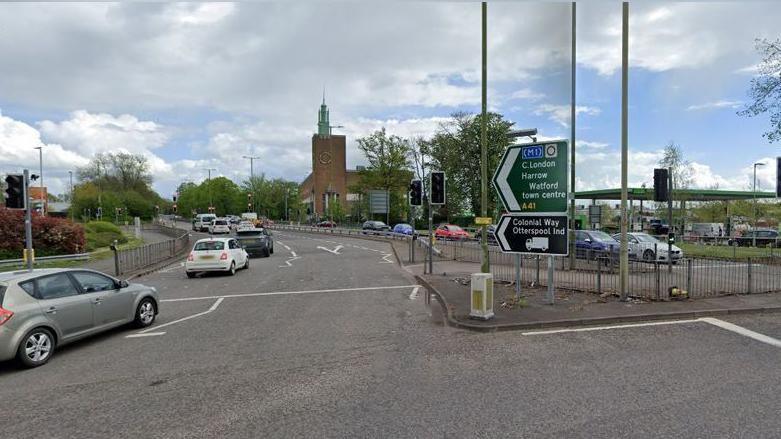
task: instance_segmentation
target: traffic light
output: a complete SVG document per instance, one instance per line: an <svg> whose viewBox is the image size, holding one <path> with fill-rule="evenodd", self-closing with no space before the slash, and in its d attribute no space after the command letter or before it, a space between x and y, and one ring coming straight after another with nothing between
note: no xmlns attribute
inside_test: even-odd
<svg viewBox="0 0 781 439"><path fill-rule="evenodd" d="M669 180L668 169L662 168L660 169L654 169L654 201L668 201L669 195Z"/></svg>
<svg viewBox="0 0 781 439"><path fill-rule="evenodd" d="M173 212L173 213L177 213L178 208L177 205L178 204L173 204L172 208Z"/></svg>
<svg viewBox="0 0 781 439"><path fill-rule="evenodd" d="M445 173L440 171L436 171L431 173L430 186L430 192L431 204L442 205L446 203L446 196Z"/></svg>
<svg viewBox="0 0 781 439"><path fill-rule="evenodd" d="M409 199L410 205L415 206L422 206L422 184L421 180L416 180L411 181L409 188Z"/></svg>
<svg viewBox="0 0 781 439"><path fill-rule="evenodd" d="M5 204L7 208L20 209L25 207L24 192L24 179L23 175L8 175L5 180L7 184L7 187L5 191L6 195Z"/></svg>
<svg viewBox="0 0 781 439"><path fill-rule="evenodd" d="M175 204L177 202L177 198L178 198L177 194L174 194L172 198L172 200Z"/></svg>

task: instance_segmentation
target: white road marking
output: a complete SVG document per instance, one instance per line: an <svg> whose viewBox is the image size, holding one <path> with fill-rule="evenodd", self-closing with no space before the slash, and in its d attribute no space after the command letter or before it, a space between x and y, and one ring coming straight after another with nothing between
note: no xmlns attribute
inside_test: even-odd
<svg viewBox="0 0 781 439"><path fill-rule="evenodd" d="M292 266L291 262L295 260L300 259L300 257L294 255L294 256L284 261L286 265L280 266L278 267L283 268L292 267Z"/></svg>
<svg viewBox="0 0 781 439"><path fill-rule="evenodd" d="M341 245L337 245L333 250L321 246L317 246L317 248L331 253L333 254L340 255L339 250L343 248L345 246Z"/></svg>
<svg viewBox="0 0 781 439"><path fill-rule="evenodd" d="M781 348L781 340L776 339L765 335L719 319L706 317L698 319L699 320L721 328L758 341L777 347Z"/></svg>
<svg viewBox="0 0 781 439"><path fill-rule="evenodd" d="M700 321L697 319L691 319L689 320L676 320L672 321L650 322L603 326L598 326L579 328L534 331L522 332L521 334L525 336L534 335L542 335L563 333L576 332L586 332L603 330L616 329L639 327L689 323L694 323Z"/></svg>
<svg viewBox="0 0 781 439"><path fill-rule="evenodd" d="M185 321L191 319L205 315L210 313L217 309L219 305L224 301L224 297L219 297L211 307L206 311L198 313L185 317L157 326L151 327L147 329L139 331L137 334L144 334L152 331L153 330L158 330L164 327L168 326Z"/></svg>
<svg viewBox="0 0 781 439"><path fill-rule="evenodd" d="M285 295L310 294L340 292L349 292L394 289L405 289L419 287L419 285L403 285L401 286L387 286L367 287L332 289L293 291L283 291L259 293L247 293L231 294L215 296L194 297L170 299L162 299L161 302L176 302L185 301L206 300L232 298L266 296Z"/></svg>
<svg viewBox="0 0 781 439"><path fill-rule="evenodd" d="M125 338L134 338L143 337L156 336L163 335L167 332L149 332L147 333L140 333L127 335Z"/></svg>
<svg viewBox="0 0 781 439"><path fill-rule="evenodd" d="M383 257L383 261L379 263L393 263L393 261L392 260L388 260L388 258L394 256L391 254L385 254Z"/></svg>
<svg viewBox="0 0 781 439"><path fill-rule="evenodd" d="M409 299L412 300L416 299L418 296L419 286L415 286L412 291L410 295L409 294Z"/></svg>

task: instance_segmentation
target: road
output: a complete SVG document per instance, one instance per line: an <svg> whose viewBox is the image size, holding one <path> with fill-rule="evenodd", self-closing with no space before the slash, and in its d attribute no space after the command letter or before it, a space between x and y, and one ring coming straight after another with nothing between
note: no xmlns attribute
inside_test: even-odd
<svg viewBox="0 0 781 439"><path fill-rule="evenodd" d="M151 438L530 437L778 437L781 425L778 409L781 405L781 348L701 321L565 333L474 333L445 326L424 307L423 290L395 263L389 245L381 242L279 231L273 256L252 260L250 268L233 276L207 276L187 280L179 263L136 280L157 287L163 301L158 322L143 332L123 328L61 349L47 366L21 372L10 363L0 364L0 437L16 438ZM769 314L721 319L781 340L781 316Z"/></svg>

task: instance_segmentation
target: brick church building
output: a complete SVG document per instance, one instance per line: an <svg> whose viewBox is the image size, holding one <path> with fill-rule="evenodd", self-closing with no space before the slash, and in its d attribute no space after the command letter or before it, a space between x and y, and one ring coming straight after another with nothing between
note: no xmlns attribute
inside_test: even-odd
<svg viewBox="0 0 781 439"><path fill-rule="evenodd" d="M342 211L346 214L350 213L349 203L359 200L359 195L348 193L348 188L358 182L359 175L357 170L348 170L346 163L346 136L332 134L332 127L329 120L329 111L323 99L318 115L318 130L312 137L312 171L303 181L300 185L301 199L307 210L309 219L320 219L328 216L329 206L333 206L335 201L341 205Z"/></svg>

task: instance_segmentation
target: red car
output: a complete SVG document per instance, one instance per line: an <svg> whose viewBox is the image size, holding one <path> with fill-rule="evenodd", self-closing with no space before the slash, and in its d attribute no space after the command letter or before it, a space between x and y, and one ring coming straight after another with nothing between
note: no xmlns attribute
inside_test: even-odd
<svg viewBox="0 0 781 439"><path fill-rule="evenodd" d="M443 224L438 227L434 232L435 238L442 239L467 239L471 238L471 235L460 227L456 225L448 224Z"/></svg>
<svg viewBox="0 0 781 439"><path fill-rule="evenodd" d="M316 224L317 227L328 228L333 228L337 227L337 224L336 223L332 221L325 220Z"/></svg>

